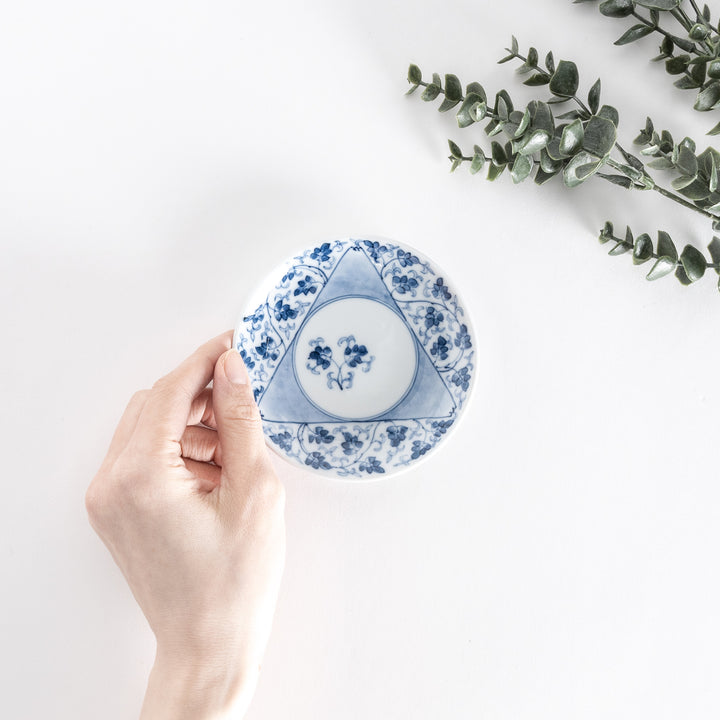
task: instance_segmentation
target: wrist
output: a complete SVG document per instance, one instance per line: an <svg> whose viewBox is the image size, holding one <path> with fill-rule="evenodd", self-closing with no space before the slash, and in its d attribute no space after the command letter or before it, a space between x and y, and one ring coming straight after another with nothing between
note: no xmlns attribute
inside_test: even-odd
<svg viewBox="0 0 720 720"><path fill-rule="evenodd" d="M140 720L191 720L220 720L231 717L236 720L243 716L250 702L257 679L257 672L253 675L242 668L232 659L222 655L215 656L205 655L190 658L178 652L172 652L159 648L149 679Z"/></svg>

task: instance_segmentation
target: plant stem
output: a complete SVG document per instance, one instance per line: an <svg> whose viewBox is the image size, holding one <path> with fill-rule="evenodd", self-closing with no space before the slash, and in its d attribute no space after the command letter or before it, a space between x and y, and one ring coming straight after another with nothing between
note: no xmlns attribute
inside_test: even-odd
<svg viewBox="0 0 720 720"><path fill-rule="evenodd" d="M638 13L637 11L633 10L632 15L642 22L642 23L663 35L668 38L675 43L678 39L676 36L662 28L658 25L656 25L646 18ZM697 52L694 53L697 55Z"/></svg>
<svg viewBox="0 0 720 720"><path fill-rule="evenodd" d="M653 183L652 189L664 196L685 207L713 220L718 220L718 216L698 207L689 201L664 188L657 184ZM624 172L622 164L611 158L607 158L606 163L631 179L634 179ZM650 176L643 170L644 174L648 177Z"/></svg>
<svg viewBox="0 0 720 720"><path fill-rule="evenodd" d="M619 244L621 244L627 247L630 252L633 248L633 245L623 238L616 237L614 234L608 235L602 235L610 241L613 241ZM706 269L720 270L720 263L712 263L706 261ZM657 259L661 256L653 250L652 259ZM675 261L675 265L682 265L679 259Z"/></svg>

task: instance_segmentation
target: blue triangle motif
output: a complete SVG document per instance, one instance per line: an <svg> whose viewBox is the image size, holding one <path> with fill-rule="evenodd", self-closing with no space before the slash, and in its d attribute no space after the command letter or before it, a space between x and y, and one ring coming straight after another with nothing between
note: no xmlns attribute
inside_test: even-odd
<svg viewBox="0 0 720 720"><path fill-rule="evenodd" d="M455 409L455 402L406 318L390 294L375 266L361 248L356 246L348 249L340 259L324 287L318 295L270 380L264 393L259 402L259 408L264 419L268 421L303 423L339 422L347 419L327 414L310 402L300 388L294 374L293 361L295 342L309 316L322 306L344 297L362 297L371 299L386 305L398 315L408 327L415 341L417 349L418 366L413 384L400 402L382 415L372 418L372 421L394 421L424 418L439 418L451 416Z"/></svg>

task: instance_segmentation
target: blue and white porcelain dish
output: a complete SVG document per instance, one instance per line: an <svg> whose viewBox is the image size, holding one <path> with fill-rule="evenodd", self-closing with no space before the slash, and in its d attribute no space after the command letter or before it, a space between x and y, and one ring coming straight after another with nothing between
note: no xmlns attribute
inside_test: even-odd
<svg viewBox="0 0 720 720"><path fill-rule="evenodd" d="M305 469L349 480L373 479L404 470L426 457L446 438L467 403L474 375L475 338L465 311L443 273L418 251L399 244L372 239L347 239L321 243L291 258L261 292L261 301L244 314L235 331L234 342L248 369L269 446L283 457Z"/></svg>

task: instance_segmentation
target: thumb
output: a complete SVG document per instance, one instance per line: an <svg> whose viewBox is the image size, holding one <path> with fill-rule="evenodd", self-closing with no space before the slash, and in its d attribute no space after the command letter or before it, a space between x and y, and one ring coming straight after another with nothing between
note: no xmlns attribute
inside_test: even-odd
<svg viewBox="0 0 720 720"><path fill-rule="evenodd" d="M266 450L260 414L255 401L248 373L241 357L234 348L223 354L216 363L213 381L213 408L222 455L223 475L227 477L231 483L244 477L265 456Z"/></svg>

